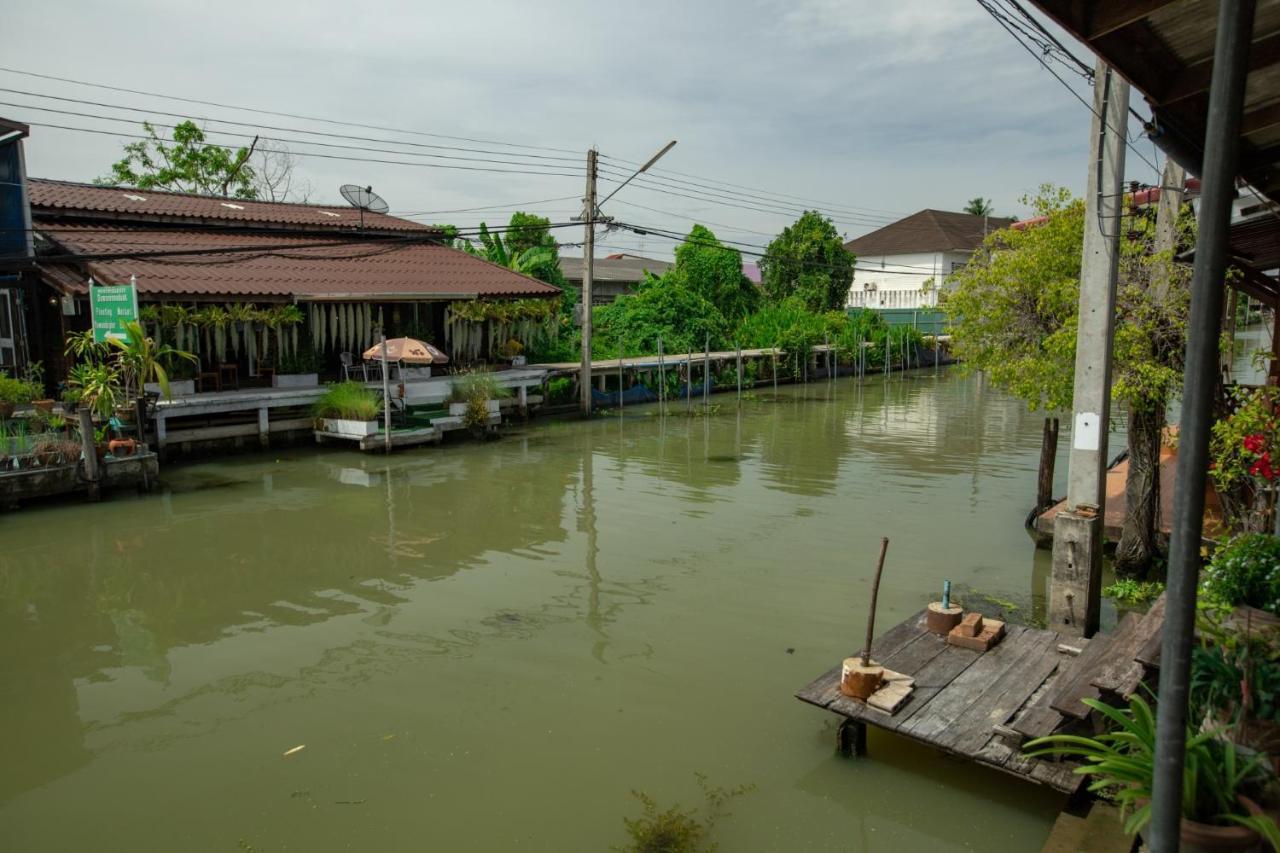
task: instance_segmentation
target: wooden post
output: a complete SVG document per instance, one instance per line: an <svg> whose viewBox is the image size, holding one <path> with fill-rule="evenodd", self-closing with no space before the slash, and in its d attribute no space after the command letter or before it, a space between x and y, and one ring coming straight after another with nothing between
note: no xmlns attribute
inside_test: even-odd
<svg viewBox="0 0 1280 853"><path fill-rule="evenodd" d="M95 442L94 430L90 411L82 406L78 411L79 422L80 426L82 451L84 458L85 477L88 482L88 492L91 500L97 500L99 493L99 473Z"/></svg>
<svg viewBox="0 0 1280 853"><path fill-rule="evenodd" d="M391 411L389 377L388 347L384 329L380 329L383 388L384 398L384 426L385 430L384 447L385 452L389 453L392 447L391 438Z"/></svg>
<svg viewBox="0 0 1280 853"><path fill-rule="evenodd" d="M866 639L862 655L862 665L866 668L870 663L871 648L874 637L874 629L878 592L889 541L888 537L882 537L881 546L878 558L876 571L873 582L872 593L867 628Z"/></svg>
<svg viewBox="0 0 1280 853"><path fill-rule="evenodd" d="M738 402L739 406L741 405L742 391L742 381L743 377L742 368L742 358L740 346L736 346L736 353L737 387Z"/></svg>
<svg viewBox="0 0 1280 853"><path fill-rule="evenodd" d="M1054 502L1052 493L1059 432L1059 420L1055 417L1045 417L1043 426L1042 443L1037 485L1036 509L1037 513L1049 507Z"/></svg>
<svg viewBox="0 0 1280 853"><path fill-rule="evenodd" d="M660 335L657 342L658 346L659 380L659 392L660 414L665 414L665 372L663 346L662 339Z"/></svg>
<svg viewBox="0 0 1280 853"><path fill-rule="evenodd" d="M258 435L261 448L269 448L269 420L268 407L264 404L258 410Z"/></svg>
<svg viewBox="0 0 1280 853"><path fill-rule="evenodd" d="M708 407L709 401L709 386L710 382L709 365L709 336L705 339L704 360L704 372L703 376L704 380L703 398L704 408Z"/></svg>

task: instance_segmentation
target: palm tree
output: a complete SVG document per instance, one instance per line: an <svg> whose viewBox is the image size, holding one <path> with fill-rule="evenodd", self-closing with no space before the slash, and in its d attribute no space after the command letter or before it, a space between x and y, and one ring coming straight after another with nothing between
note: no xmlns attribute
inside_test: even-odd
<svg viewBox="0 0 1280 853"><path fill-rule="evenodd" d="M965 213L976 216L993 216L993 209L991 200L980 197L975 197L968 202L964 209Z"/></svg>

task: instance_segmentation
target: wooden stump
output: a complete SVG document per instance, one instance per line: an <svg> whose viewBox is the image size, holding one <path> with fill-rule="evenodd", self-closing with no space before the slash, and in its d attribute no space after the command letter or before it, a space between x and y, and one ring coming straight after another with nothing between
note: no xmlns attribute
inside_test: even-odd
<svg viewBox="0 0 1280 853"><path fill-rule="evenodd" d="M864 666L860 657L846 658L843 663L840 689L844 695L864 701L872 695L880 686L883 679L884 669L873 661Z"/></svg>
<svg viewBox="0 0 1280 853"><path fill-rule="evenodd" d="M963 616L963 609L955 604L943 609L941 602L931 602L927 607L926 622L929 631L938 635L945 636L955 627L959 624Z"/></svg>

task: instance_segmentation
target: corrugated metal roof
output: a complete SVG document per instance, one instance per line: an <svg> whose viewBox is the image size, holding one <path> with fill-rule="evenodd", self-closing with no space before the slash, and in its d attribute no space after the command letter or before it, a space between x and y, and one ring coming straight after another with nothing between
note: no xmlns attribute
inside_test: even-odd
<svg viewBox="0 0 1280 853"><path fill-rule="evenodd" d="M645 270L659 277L673 266L672 262L634 256L596 258L593 268L593 280L604 281L638 282L644 279ZM560 268L566 279L577 282L583 279L584 259L580 257L560 258Z"/></svg>
<svg viewBox="0 0 1280 853"><path fill-rule="evenodd" d="M212 223L336 230L359 230L361 226L361 211L346 205L331 206L247 200L121 187L110 187L37 178L28 180L31 206L34 214L120 218L192 224ZM433 230L425 225L396 217L365 211L363 230L378 232L428 232Z"/></svg>
<svg viewBox="0 0 1280 853"><path fill-rule="evenodd" d="M973 251L981 245L985 234L1010 226L1014 220L1006 218L977 216L970 214L926 209L846 243L845 248L860 256L878 256L940 251Z"/></svg>
<svg viewBox="0 0 1280 853"><path fill-rule="evenodd" d="M137 254L143 257L89 261L84 264L40 262L50 281L65 290L84 290L88 274L100 283L121 283L136 275L140 296L152 298L218 296L305 299L341 298L387 298L548 297L560 294L558 288L438 243L378 240L358 240L335 235L332 244L318 246L314 236L261 233L247 234L225 229L182 229L126 225L78 224L37 219L35 229L67 252L88 255ZM171 252L198 249L199 255L146 257L147 252ZM244 253L224 250L252 249Z"/></svg>

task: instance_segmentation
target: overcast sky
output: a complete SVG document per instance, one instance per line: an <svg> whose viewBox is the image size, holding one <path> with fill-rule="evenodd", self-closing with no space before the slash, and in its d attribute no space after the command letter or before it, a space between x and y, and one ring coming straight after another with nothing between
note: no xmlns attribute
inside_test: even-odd
<svg viewBox="0 0 1280 853"><path fill-rule="evenodd" d="M665 188L627 186L604 210L620 221L686 232L692 220L704 222L722 238L761 245L805 207L825 208L849 238L924 207L958 210L973 196L990 197L1000 215L1026 212L1017 199L1048 181L1080 191L1085 182L1090 113L972 0L773 0L629 4L598 2L431 3L341 2L178 3L171 0L118 0L108 3L8 0L3 67L240 107L352 122L356 128L185 103L0 72L0 88L107 103L94 107L0 91L0 115L33 124L26 150L30 175L84 181L106 173L124 141L117 136L40 127L55 124L136 134L143 113L117 109L124 106L282 127L262 135L354 146L360 150L289 143L294 152L404 161L406 165L299 156L297 172L313 186L312 202L335 203L342 183L371 184L396 211L462 226L505 221L513 205L566 222L579 201L526 202L582 195L585 150L597 146L606 169L645 159L672 138L680 141L654 171ZM616 247L666 257L670 241L611 233L601 238L602 254ZM212 139L234 145L260 128L209 123ZM1128 177L1152 182L1153 168L1129 152ZM428 167L427 162L564 175L481 172ZM34 105L130 119L122 122L37 111ZM423 159L424 153L509 161L522 165ZM388 128L486 140L485 144L391 132ZM297 130L317 130L380 141L306 135ZM580 227L557 232L565 242L581 241ZM1147 160L1156 161L1150 141L1134 143ZM1070 47L1091 65L1093 56L1073 41ZM1072 77L1076 91L1089 98L1087 85ZM453 148L406 148L404 142ZM496 205L490 211L442 212Z"/></svg>

